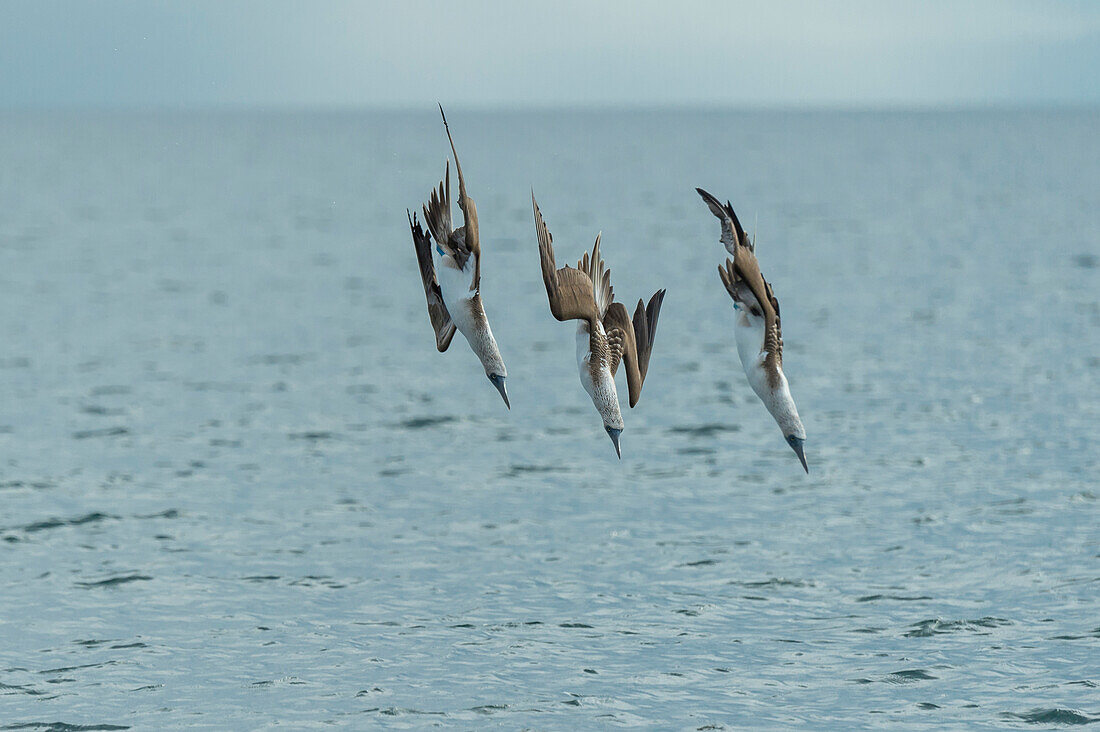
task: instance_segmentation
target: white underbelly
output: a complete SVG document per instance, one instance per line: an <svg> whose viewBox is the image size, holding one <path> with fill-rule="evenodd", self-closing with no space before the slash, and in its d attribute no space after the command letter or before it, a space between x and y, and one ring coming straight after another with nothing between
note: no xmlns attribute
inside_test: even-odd
<svg viewBox="0 0 1100 732"><path fill-rule="evenodd" d="M436 275L444 301L452 320L459 331L466 335L470 332L472 321L469 308L469 302L475 293L470 290L471 279L470 275L445 264L441 260L436 260Z"/></svg>
<svg viewBox="0 0 1100 732"><path fill-rule="evenodd" d="M761 354L764 338L762 319L758 325L750 322L748 318L739 311L736 318L734 329L735 341L740 361L749 383L756 394L763 399L768 390L766 373L762 366Z"/></svg>

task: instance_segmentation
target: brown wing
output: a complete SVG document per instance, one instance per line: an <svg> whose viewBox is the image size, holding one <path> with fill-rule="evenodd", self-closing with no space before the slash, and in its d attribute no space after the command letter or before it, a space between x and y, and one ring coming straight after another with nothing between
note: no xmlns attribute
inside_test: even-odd
<svg viewBox="0 0 1100 732"><path fill-rule="evenodd" d="M462 229L461 243L470 255L474 256L475 268L473 283L474 289L478 289L480 281L480 253L479 230L477 212L475 203L468 196L461 167L445 115L440 104L440 110L456 164L456 168L459 179L459 197L458 202L464 218L464 225ZM464 260L459 266L465 266Z"/></svg>
<svg viewBox="0 0 1100 732"><path fill-rule="evenodd" d="M696 188L697 191L712 212L721 222L722 232L720 240L730 254L734 254L738 245L747 247L751 252L755 247L749 239L732 208L729 202L723 206L713 195L701 188Z"/></svg>
<svg viewBox="0 0 1100 732"><path fill-rule="evenodd" d="M764 280L765 291L772 310L774 311L774 327L766 328L765 341L765 349L776 354L776 363L781 367L782 363L782 356L783 344L781 332L781 316L778 302L774 294L770 283Z"/></svg>
<svg viewBox="0 0 1100 732"><path fill-rule="evenodd" d="M410 216L409 221L427 302L429 315L436 337L437 349L441 352L446 351L455 333L456 328L444 303L439 285L435 274L431 251L431 241L414 217Z"/></svg>
<svg viewBox="0 0 1100 732"><path fill-rule="evenodd" d="M658 317L662 306L666 290L662 288L652 296L648 304L644 307L641 299L639 299L633 318L633 322L639 367L642 379L646 376L657 328Z"/></svg>
<svg viewBox="0 0 1100 732"><path fill-rule="evenodd" d="M626 365L630 407L634 407L638 402L648 367L658 319L665 292L661 290L652 296L647 308L640 299L632 322L624 305L618 302L611 303L603 320L604 328L609 332L617 330L622 332L622 360ZM616 373L618 364L613 362L612 374Z"/></svg>
<svg viewBox="0 0 1100 732"><path fill-rule="evenodd" d="M561 321L576 319L588 320L592 325L599 320L598 312L593 293L592 281L586 273L570 267L556 268L552 240L532 192L532 201L536 232L538 238L542 271L551 311L555 318Z"/></svg>

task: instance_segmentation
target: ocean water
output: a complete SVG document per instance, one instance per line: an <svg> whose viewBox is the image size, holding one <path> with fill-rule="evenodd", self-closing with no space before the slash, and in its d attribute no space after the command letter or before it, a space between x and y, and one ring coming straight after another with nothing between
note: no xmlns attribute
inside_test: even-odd
<svg viewBox="0 0 1100 732"><path fill-rule="evenodd" d="M445 355L435 352L406 218L440 179L449 149L436 113L2 114L0 127L0 729L606 728L620 725L686 729L1040 729L1100 721L1100 113L451 112L450 122L482 225L484 301L509 371L509 412L460 336ZM642 401L626 414L620 462L576 376L573 326L552 320L542 286L529 203L534 188L562 262L575 261L600 229L617 296L628 303L668 288ZM715 271L725 255L696 185L729 199L757 240L757 253L782 305L786 371L807 430L808 476L746 383L732 339L733 310Z"/></svg>

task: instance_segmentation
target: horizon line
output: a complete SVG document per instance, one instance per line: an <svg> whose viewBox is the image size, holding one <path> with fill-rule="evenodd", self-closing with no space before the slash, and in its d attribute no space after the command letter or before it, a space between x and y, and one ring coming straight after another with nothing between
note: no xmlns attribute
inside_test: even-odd
<svg viewBox="0 0 1100 732"><path fill-rule="evenodd" d="M463 104L443 104L445 108L464 113L490 113L569 112L586 113L619 112L656 113L668 112L747 113L852 113L1017 112L1081 112L1100 111L1100 101L990 101L957 101L924 103L902 102L860 103L718 103L696 102L656 103L534 103L509 104L487 103ZM122 113L302 113L345 114L349 113L436 114L438 101L423 106L408 104L257 104L253 103L225 104L62 104L0 105L0 113L84 113L99 114Z"/></svg>

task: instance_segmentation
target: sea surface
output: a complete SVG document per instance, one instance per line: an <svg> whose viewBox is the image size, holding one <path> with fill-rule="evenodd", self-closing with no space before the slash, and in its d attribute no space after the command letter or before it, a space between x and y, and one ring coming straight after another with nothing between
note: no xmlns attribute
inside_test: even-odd
<svg viewBox="0 0 1100 732"><path fill-rule="evenodd" d="M450 112L449 120L481 221L484 302L508 368L509 412L460 335L446 354L436 352L406 218L440 180L449 148L435 109L415 113L0 113L0 730L427 728L585 729L627 726L672 729L1048 729L1100 720L1100 111L893 112ZM549 316L529 204L534 188L562 263L576 260L600 230L617 297L629 304L668 288L642 400L626 414L620 462L577 378L573 327ZM718 224L694 192L699 185L733 201L782 306L785 369L807 430L808 476L747 384L734 347L732 306L719 281Z"/></svg>

